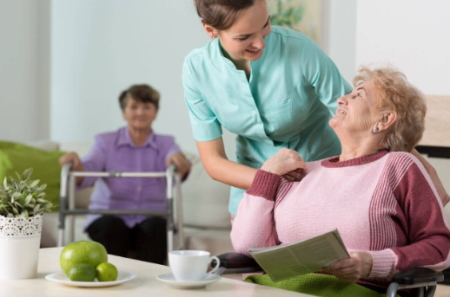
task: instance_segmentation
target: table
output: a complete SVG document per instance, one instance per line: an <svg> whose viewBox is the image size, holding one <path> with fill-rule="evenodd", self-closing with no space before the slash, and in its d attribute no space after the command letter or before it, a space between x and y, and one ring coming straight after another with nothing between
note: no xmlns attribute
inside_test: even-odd
<svg viewBox="0 0 450 297"><path fill-rule="evenodd" d="M179 297L200 296L210 296L225 297L234 296L245 297L249 296L268 297L276 296L285 297L295 297L312 296L279 289L256 285L236 280L226 278L222 278L219 282L208 285L205 289L189 290L185 290L173 288L155 279L158 275L170 272L170 268L166 266L109 255L109 261L118 267L118 269L136 273L137 277L130 281L113 287L95 288L80 288L68 286L52 282L45 279L46 275L60 270L59 263L59 256L62 248L46 248L40 250L39 256L38 275L36 279L16 280L0 280L0 296L5 297L37 296L40 297L53 297L90 296L101 297L130 296L135 297L146 296L175 296ZM450 297L450 286L438 285L437 291L434 297Z"/></svg>
<svg viewBox="0 0 450 297"><path fill-rule="evenodd" d="M59 297L84 296L107 297L124 296L128 297L153 296L175 296L179 297L190 296L213 296L222 297L237 296L241 297L252 296L269 297L278 296L285 297L294 296L299 297L312 295L301 294L293 292L247 283L241 281L224 278L217 282L209 285L204 289L186 290L173 288L155 278L159 275L170 272L170 268L166 266L109 255L108 261L117 266L119 270L133 272L137 274L136 278L127 282L113 287L93 288L80 288L68 286L46 280L46 275L60 270L59 263L59 256L62 248L46 248L39 251L38 277L34 279L18 280L0 280L0 297L7 297L33 296L42 297Z"/></svg>

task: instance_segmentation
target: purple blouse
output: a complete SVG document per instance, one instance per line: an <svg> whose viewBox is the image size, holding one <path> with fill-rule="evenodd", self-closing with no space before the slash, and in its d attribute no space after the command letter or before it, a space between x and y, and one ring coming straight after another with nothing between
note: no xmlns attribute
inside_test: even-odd
<svg viewBox="0 0 450 297"><path fill-rule="evenodd" d="M103 171L146 172L161 172L166 170L166 161L173 154L181 151L172 136L162 135L152 133L141 147L135 147L127 127L123 127L116 131L96 135L94 144L90 152L81 159L86 171ZM166 210L166 178L99 178L85 177L78 188L93 186L97 182L92 194L89 209L146 209L160 211ZM148 217L140 215L121 215L127 226L131 228ZM102 215L88 215L85 226L88 226Z"/></svg>

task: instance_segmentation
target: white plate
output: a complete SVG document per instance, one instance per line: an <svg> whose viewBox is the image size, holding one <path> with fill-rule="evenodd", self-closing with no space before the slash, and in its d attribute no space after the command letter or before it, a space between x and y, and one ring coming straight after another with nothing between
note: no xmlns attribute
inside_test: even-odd
<svg viewBox="0 0 450 297"><path fill-rule="evenodd" d="M164 274L157 276L157 279L170 285L171 286L178 288L187 289L196 289L203 288L207 285L219 281L221 277L217 275L212 274L208 275L206 279L199 281L191 281L189 282L177 281L171 272L168 274Z"/></svg>
<svg viewBox="0 0 450 297"><path fill-rule="evenodd" d="M124 271L119 271L116 281L100 282L96 280L92 282L71 281L64 272L61 271L54 273L45 276L46 279L52 281L72 286L81 287L101 287L114 286L128 281L136 277L135 273Z"/></svg>

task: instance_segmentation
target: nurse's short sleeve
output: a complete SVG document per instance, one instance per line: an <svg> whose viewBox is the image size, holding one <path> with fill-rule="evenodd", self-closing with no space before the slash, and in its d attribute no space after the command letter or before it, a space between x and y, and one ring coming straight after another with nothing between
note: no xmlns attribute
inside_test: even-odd
<svg viewBox="0 0 450 297"><path fill-rule="evenodd" d="M188 58L186 58L183 66L182 77L184 89L184 96L187 107L189 111L189 114L194 137L196 141L208 141L216 139L222 136L222 130L221 125L216 116L206 101L201 95L198 88L203 87L207 88L211 86L197 86L195 79L195 74ZM208 75L207 73L203 73L200 75Z"/></svg>

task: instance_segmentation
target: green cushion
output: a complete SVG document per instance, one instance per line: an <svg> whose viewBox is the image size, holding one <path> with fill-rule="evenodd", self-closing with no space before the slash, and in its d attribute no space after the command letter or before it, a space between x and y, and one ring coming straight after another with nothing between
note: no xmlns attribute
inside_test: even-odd
<svg viewBox="0 0 450 297"><path fill-rule="evenodd" d="M362 296L367 297L382 297L387 295L381 294L355 283L347 283L342 281L331 275L314 273L298 276L293 278L277 282L273 282L268 275L251 275L244 280L248 282L282 289L309 294L314 296L329 297L358 297ZM396 297L400 297L398 294Z"/></svg>
<svg viewBox="0 0 450 297"><path fill-rule="evenodd" d="M33 173L31 177L32 180L40 179L40 185L47 184L47 188L45 189L46 199L50 201L55 205L59 205L60 177L61 169L58 160L64 153L60 151L46 151L17 143L0 141L0 182L2 183L5 176L11 176L16 178L15 172L22 174L23 171L28 168L33 168ZM53 211L59 210L54 206Z"/></svg>

